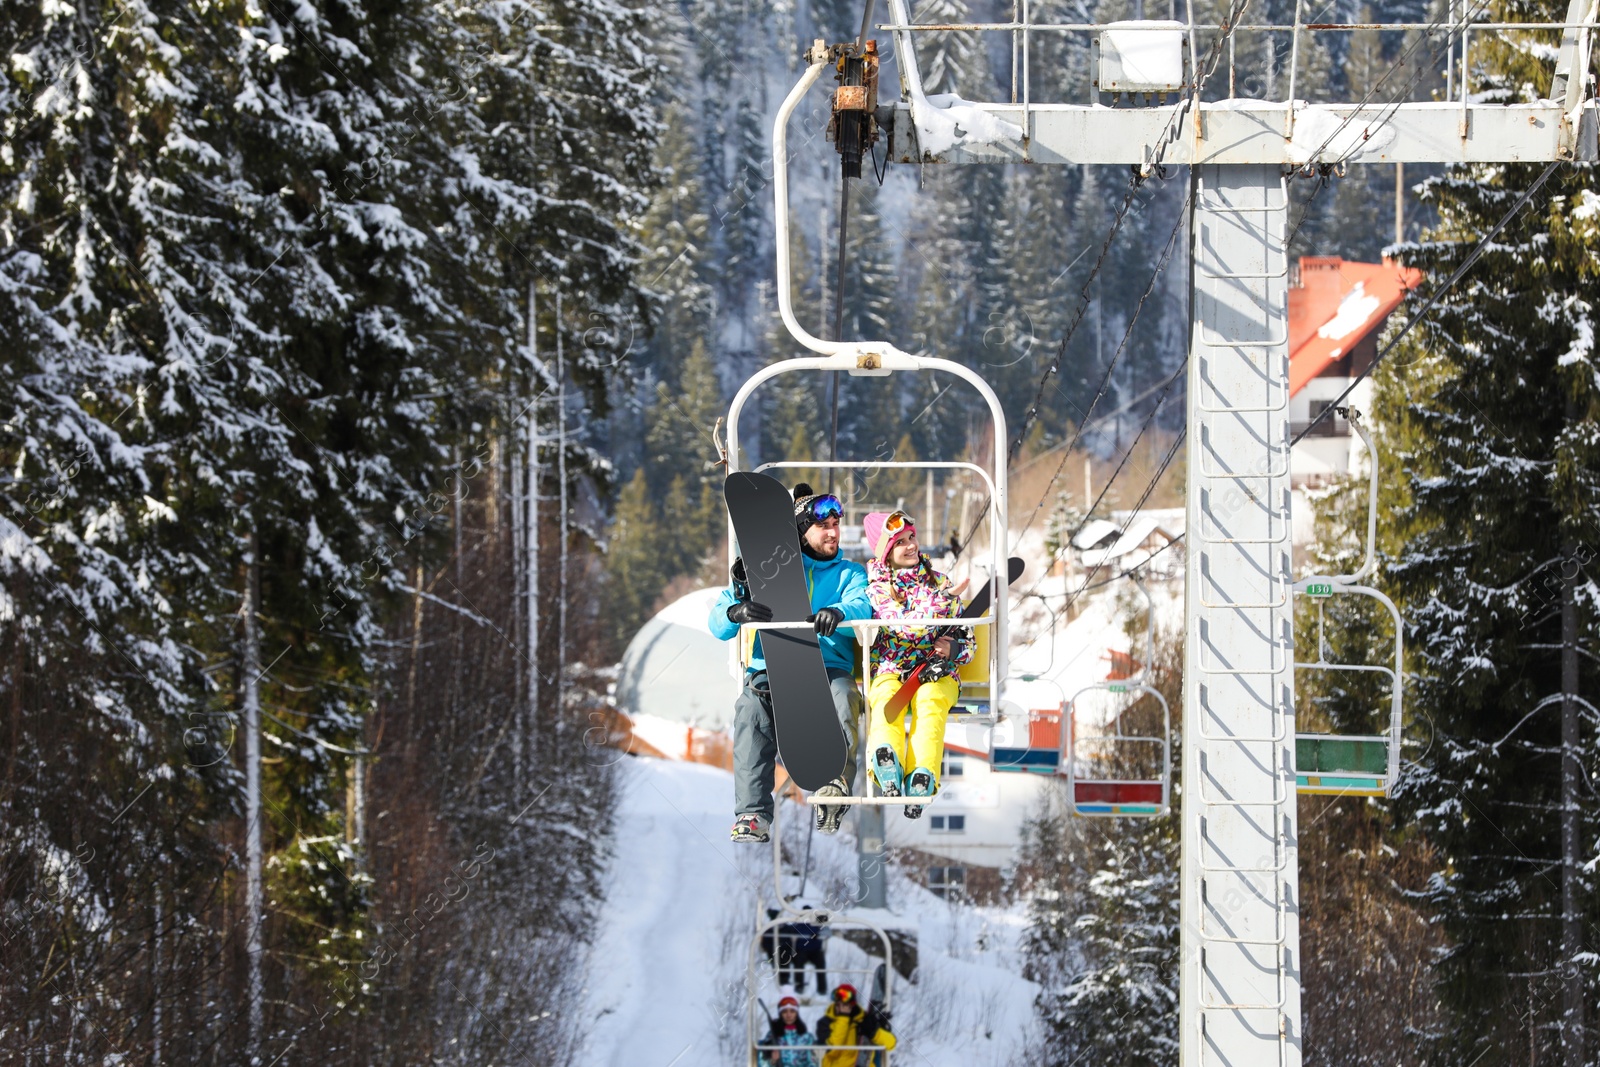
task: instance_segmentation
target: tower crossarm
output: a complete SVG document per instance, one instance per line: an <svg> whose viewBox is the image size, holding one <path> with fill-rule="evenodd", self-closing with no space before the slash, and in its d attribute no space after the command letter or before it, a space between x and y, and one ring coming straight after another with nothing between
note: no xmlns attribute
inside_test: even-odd
<svg viewBox="0 0 1600 1067"><path fill-rule="evenodd" d="M1568 108L1562 99L1508 105L1423 102L1398 105L1296 104L1293 136L1287 136L1291 107L1282 101L1238 100L1205 103L1174 121L1174 106L1120 109L1060 104L1023 107L1007 103L966 104L1026 132L1021 138L963 142L931 153L921 145L910 102L896 103L891 152L896 163L1005 163L1142 165L1156 159L1165 164L1311 165L1345 163L1474 163L1596 160L1597 105L1591 98Z"/></svg>
<svg viewBox="0 0 1600 1067"><path fill-rule="evenodd" d="M1591 75L1591 39L1600 18L1600 0L1571 0L1563 21L1509 22L1480 19L1481 0L1451 5L1451 16L1429 23L1308 23L1275 23L1201 24L1171 19L1098 24L1030 22L1027 3L1012 22L934 25L912 22L906 0L888 0L890 21L877 27L892 33L902 99L893 105L890 157L900 163L1034 163L1038 164L1320 166L1348 163L1471 163L1596 161L1599 122ZM975 101L927 92L917 58L917 43L928 34L1004 34L1012 44L1011 90L1007 99ZM1409 44L1392 71L1359 100L1311 102L1303 68L1312 40L1373 31L1406 34ZM1554 52L1549 98L1506 103L1473 81L1483 43L1510 34ZM1082 84L1066 85L1064 40L1077 40L1088 67L1068 64ZM1278 46L1288 42L1288 70L1276 70ZM1047 99L1046 87L1069 98Z"/></svg>

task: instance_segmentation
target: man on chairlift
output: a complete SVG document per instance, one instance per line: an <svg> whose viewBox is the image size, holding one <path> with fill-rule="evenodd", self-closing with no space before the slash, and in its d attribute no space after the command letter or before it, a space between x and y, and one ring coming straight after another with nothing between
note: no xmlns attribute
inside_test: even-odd
<svg viewBox="0 0 1600 1067"><path fill-rule="evenodd" d="M840 623L872 617L865 567L839 555L842 503L832 494L816 494L808 483L798 483L794 489L794 515L799 533L814 622L837 713L847 744L847 760L839 776L815 791L816 796L850 796L854 781L859 727L865 701L854 677L856 632ZM733 748L736 819L730 837L735 842L769 842L774 805L775 768L778 752L769 687L759 634L755 636L740 696L736 699ZM738 634L740 624L772 621L772 608L750 599L742 560L734 560L732 584L722 592L709 613L708 628L714 637L726 641ZM844 805L818 805L815 827L824 834L837 833L846 809Z"/></svg>

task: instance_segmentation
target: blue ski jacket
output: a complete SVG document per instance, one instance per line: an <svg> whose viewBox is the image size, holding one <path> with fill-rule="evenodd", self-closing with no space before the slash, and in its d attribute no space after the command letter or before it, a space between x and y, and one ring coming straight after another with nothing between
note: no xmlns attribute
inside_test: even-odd
<svg viewBox="0 0 1600 1067"><path fill-rule="evenodd" d="M830 606L842 612L845 621L870 619L872 615L866 568L837 554L832 560L820 561L802 553L812 612ZM818 638L823 659L827 667L848 671L853 670L856 641L855 630L841 626L832 636ZM709 632L718 639L725 641L735 637L740 627L727 617L727 609L736 602L736 594L731 583L715 601L708 618ZM758 631L749 666L750 671L764 671L765 663Z"/></svg>

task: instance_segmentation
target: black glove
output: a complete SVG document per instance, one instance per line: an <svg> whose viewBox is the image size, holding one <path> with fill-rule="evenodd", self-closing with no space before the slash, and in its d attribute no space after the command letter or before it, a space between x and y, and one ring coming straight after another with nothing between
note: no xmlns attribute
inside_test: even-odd
<svg viewBox="0 0 1600 1067"><path fill-rule="evenodd" d="M773 617L773 612L768 606L754 601L739 601L729 606L726 613L730 621L739 624L757 622L770 622Z"/></svg>
<svg viewBox="0 0 1600 1067"><path fill-rule="evenodd" d="M818 610L811 618L816 634L823 637L832 636L844 618L843 611L833 607L826 607Z"/></svg>
<svg viewBox="0 0 1600 1067"><path fill-rule="evenodd" d="M947 660L948 663L953 664L959 659L965 647L965 643L960 637L950 636L946 639L949 639L951 650Z"/></svg>

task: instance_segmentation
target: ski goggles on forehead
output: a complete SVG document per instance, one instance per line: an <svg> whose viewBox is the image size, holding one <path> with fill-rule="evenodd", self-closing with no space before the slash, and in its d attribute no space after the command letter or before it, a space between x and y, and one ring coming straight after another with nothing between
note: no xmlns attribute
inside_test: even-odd
<svg viewBox="0 0 1600 1067"><path fill-rule="evenodd" d="M883 528L884 534L893 535L909 527L914 528L914 519L907 513L897 509L886 518Z"/></svg>
<svg viewBox="0 0 1600 1067"><path fill-rule="evenodd" d="M819 522L832 518L842 519L843 509L840 500L832 495L822 495L813 500L810 507L813 520Z"/></svg>

